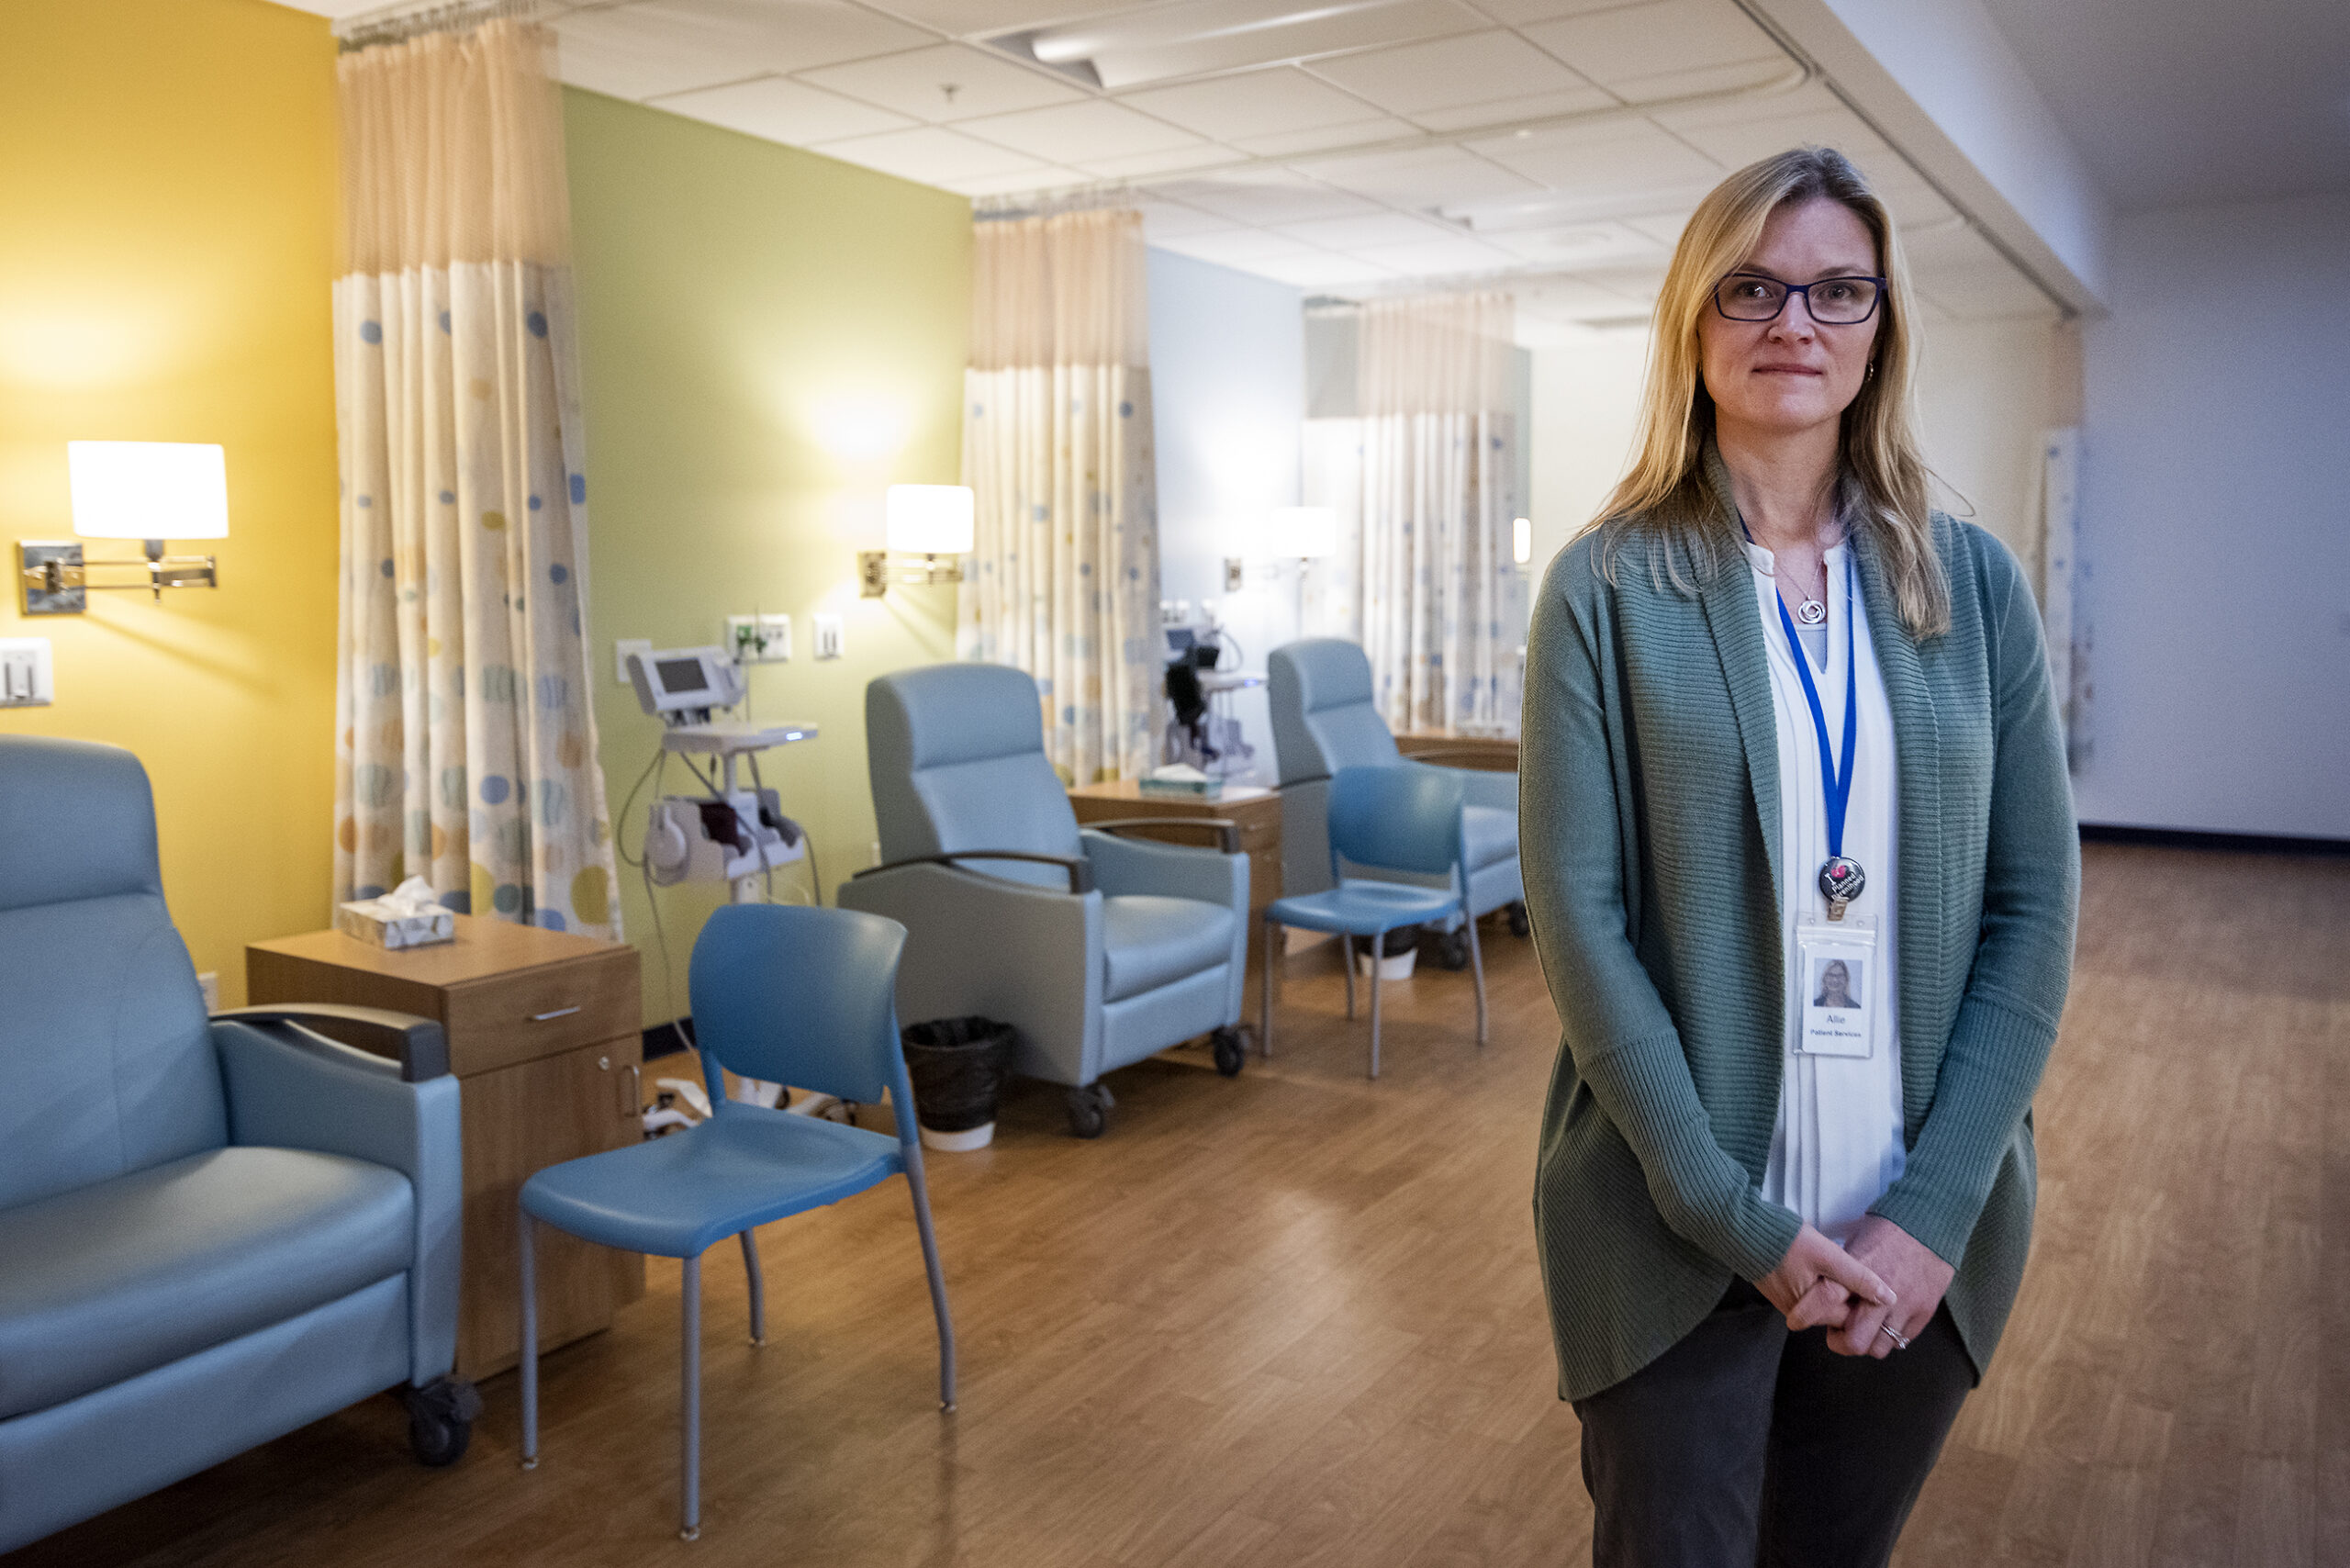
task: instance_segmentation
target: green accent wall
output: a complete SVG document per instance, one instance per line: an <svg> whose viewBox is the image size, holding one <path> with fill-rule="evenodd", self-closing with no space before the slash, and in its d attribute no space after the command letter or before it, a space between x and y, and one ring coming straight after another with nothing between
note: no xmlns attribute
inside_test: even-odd
<svg viewBox="0 0 2350 1568"><path fill-rule="evenodd" d="M591 553L589 631L601 753L615 827L630 854L641 844L646 795L623 812L626 793L657 749L659 727L613 678L615 639L645 637L660 648L722 642L726 614L789 612L794 622L791 662L751 666L753 716L815 722L822 738L766 754L764 777L814 842L830 904L840 882L869 863L875 831L864 748L863 690L875 675L953 656L954 588L894 588L883 599L859 598L855 552L881 546L883 492L890 483L957 483L970 296L970 210L966 198L582 90L565 91L587 436ZM624 929L643 953L647 1023L687 1011L686 966L693 939L724 888L693 883L655 891L675 978L668 988L641 872L621 867ZM813 615L843 616L845 657L815 660ZM803 899L805 864L776 873L778 901ZM682 766L671 764L670 792L691 790Z"/></svg>

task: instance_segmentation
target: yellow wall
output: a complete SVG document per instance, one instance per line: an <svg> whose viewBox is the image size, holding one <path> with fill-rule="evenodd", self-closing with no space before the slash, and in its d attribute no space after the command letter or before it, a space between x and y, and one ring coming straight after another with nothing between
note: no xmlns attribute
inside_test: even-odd
<svg viewBox="0 0 2350 1568"><path fill-rule="evenodd" d="M210 442L226 447L231 535L216 545L222 588L168 595L93 594L86 616L24 618L12 579L0 616L0 636L42 635L53 641L57 701L51 708L0 711L0 730L117 743L139 754L155 784L165 892L199 969L218 970L227 1002L241 1001L245 941L322 925L329 915L337 518L330 308L334 229L333 43L324 19L252 0L6 0L0 7L0 544L13 576L17 540L72 537L64 442L82 438ZM92 543L91 554L136 554L137 544Z"/></svg>
<svg viewBox="0 0 2350 1568"><path fill-rule="evenodd" d="M642 636L665 648L720 642L726 613L788 612L794 618L794 660L751 670L755 714L816 721L822 738L767 755L766 778L816 844L829 903L839 882L868 861L874 829L863 740L863 689L875 674L952 656L953 588L899 588L876 600L857 597L854 552L881 544L882 490L891 482L956 483L969 296L970 208L959 196L576 89L565 95L587 423L592 553L589 625L603 767L623 848L641 843L644 801L622 813L626 793L657 747L658 729L613 676L613 639ZM621 868L625 929L644 953L647 1022L685 1009L685 960L701 920L723 890L687 885L656 892L677 980L668 990L640 875ZM815 662L811 615L821 610L845 619L845 657ZM805 887L803 867L778 875L778 899ZM690 789L674 766L669 789Z"/></svg>

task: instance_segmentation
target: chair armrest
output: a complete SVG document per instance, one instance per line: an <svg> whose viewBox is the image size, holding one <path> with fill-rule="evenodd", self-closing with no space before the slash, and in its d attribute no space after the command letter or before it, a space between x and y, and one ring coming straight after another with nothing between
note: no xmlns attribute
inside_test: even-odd
<svg viewBox="0 0 2350 1568"><path fill-rule="evenodd" d="M410 1293L411 1382L420 1384L453 1368L462 1228L462 1134L458 1081L444 1071L426 1081L403 1081L398 1065L286 1022L226 1017L211 1025L229 1103L230 1138L237 1145L300 1148L364 1159L400 1170L409 1179L415 1200L414 1261Z"/></svg>
<svg viewBox="0 0 2350 1568"><path fill-rule="evenodd" d="M1069 895L1080 896L1093 890L1091 866L1085 859L1013 850L972 850L909 857L854 873L851 881L910 867L934 865L968 870L963 862L1014 860L1058 866L1068 873Z"/></svg>
<svg viewBox="0 0 2350 1568"><path fill-rule="evenodd" d="M1481 768L1450 767L1424 760L1437 752L1408 755L1404 760L1410 763L1439 767L1459 777L1463 781L1463 804L1516 812L1519 776L1515 772Z"/></svg>
<svg viewBox="0 0 2350 1568"><path fill-rule="evenodd" d="M899 969L897 1004L901 1024L976 1014L1014 1025L1019 1038L1019 1071L1065 1084L1089 1081L1098 1060L1104 962L1100 893L1078 894L986 875L928 858L857 875L839 886L837 905L885 916L906 925L909 936Z"/></svg>
<svg viewBox="0 0 2350 1568"><path fill-rule="evenodd" d="M397 1062L402 1081L419 1082L447 1074L449 1068L445 1034L439 1022L410 1014L374 1008L339 1004L315 1003L227 1009L210 1015L216 1021L235 1021L250 1025L293 1024L373 1055Z"/></svg>
<svg viewBox="0 0 2350 1568"><path fill-rule="evenodd" d="M1472 765L1481 764L1485 766L1464 766L1461 771L1517 772L1516 767L1495 767L1489 765L1495 760L1495 753L1489 747L1458 746L1454 747L1431 747L1401 753L1403 760L1438 764L1440 759L1450 757L1468 759Z"/></svg>
<svg viewBox="0 0 2350 1568"><path fill-rule="evenodd" d="M1221 853L1235 854L1240 850L1238 823L1230 820L1181 816L1160 816L1091 822L1081 824L1087 830L1119 836L1128 831L1148 828L1172 828L1212 829L1216 831Z"/></svg>
<svg viewBox="0 0 2350 1568"><path fill-rule="evenodd" d="M1094 868L1094 884L1107 896L1144 894L1193 899L1228 908L1244 916L1248 904L1249 862L1247 855L1201 846L1172 845L1148 839L1122 839L1100 831L1100 824L1087 823L1080 835ZM1203 819L1175 819L1192 826Z"/></svg>

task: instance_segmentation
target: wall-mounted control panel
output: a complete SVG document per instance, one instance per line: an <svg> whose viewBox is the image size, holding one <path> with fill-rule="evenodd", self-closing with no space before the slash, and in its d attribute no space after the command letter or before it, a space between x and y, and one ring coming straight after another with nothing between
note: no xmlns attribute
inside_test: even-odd
<svg viewBox="0 0 2350 1568"><path fill-rule="evenodd" d="M789 662L792 655L791 616L785 614L760 614L726 616L724 644L738 664Z"/></svg>
<svg viewBox="0 0 2350 1568"><path fill-rule="evenodd" d="M50 705L54 698L51 645L48 638L0 639L0 707L24 707Z"/></svg>

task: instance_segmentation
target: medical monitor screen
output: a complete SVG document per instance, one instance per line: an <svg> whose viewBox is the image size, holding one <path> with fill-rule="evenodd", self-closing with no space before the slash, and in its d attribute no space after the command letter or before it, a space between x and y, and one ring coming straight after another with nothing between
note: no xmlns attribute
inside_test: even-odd
<svg viewBox="0 0 2350 1568"><path fill-rule="evenodd" d="M708 689L703 666L699 659L670 659L658 661L655 666L661 687L668 694L677 695Z"/></svg>

